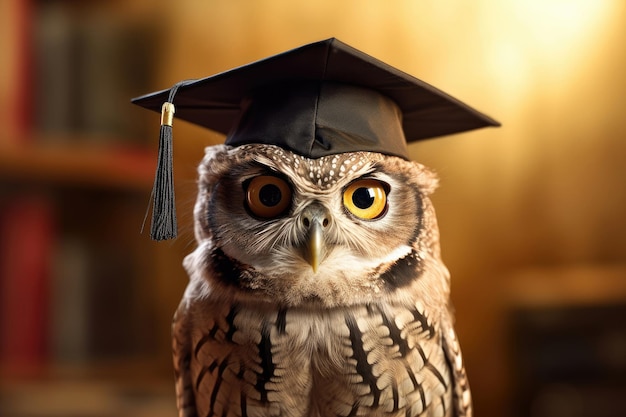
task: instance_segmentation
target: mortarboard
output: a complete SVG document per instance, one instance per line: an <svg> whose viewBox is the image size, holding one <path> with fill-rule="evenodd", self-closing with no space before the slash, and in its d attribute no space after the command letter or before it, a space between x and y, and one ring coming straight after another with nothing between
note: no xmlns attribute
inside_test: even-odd
<svg viewBox="0 0 626 417"><path fill-rule="evenodd" d="M156 241L176 237L176 227L171 160L171 128L175 105L176 117L227 135L225 144L233 146L254 143L273 144L310 158L352 151L372 151L409 159L406 143L500 124L494 120L430 85L336 39L332 38L310 44L205 78L180 82L171 88L132 99L133 103L161 113L161 139L159 145L159 160L153 193L154 203L151 235Z"/></svg>

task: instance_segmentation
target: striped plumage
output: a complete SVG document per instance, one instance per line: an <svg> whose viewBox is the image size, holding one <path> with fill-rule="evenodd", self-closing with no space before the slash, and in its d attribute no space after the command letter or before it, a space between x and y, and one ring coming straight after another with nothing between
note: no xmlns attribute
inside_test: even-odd
<svg viewBox="0 0 626 417"><path fill-rule="evenodd" d="M434 211L427 196L436 188L436 177L420 164L374 153L341 154L310 160L270 145L248 145L235 148L220 146L209 148L200 168L199 194L195 209L197 249L184 260L191 281L174 319L173 343L179 416L312 416L470 416L472 403L449 308L449 276L439 256L439 240ZM292 189L288 207L278 216L257 216L248 196L251 179L269 175L276 175ZM384 183L387 204L378 216L370 220L353 216L342 197L354 182L364 179ZM322 236L318 264L311 266L310 249L311 223L318 219Z"/></svg>

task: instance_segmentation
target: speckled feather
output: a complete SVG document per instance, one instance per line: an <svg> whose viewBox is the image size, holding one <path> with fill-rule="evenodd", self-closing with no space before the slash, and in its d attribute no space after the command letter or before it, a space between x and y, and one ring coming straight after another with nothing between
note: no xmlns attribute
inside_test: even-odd
<svg viewBox="0 0 626 417"><path fill-rule="evenodd" d="M374 153L360 152L326 156L313 161L271 145L249 145L233 148L221 145L209 148L199 168L199 192L195 210L195 230L198 247L184 261L191 280L173 322L173 345L179 416L407 416L471 416L471 398L449 307L449 275L439 255L439 237L434 211L428 196L437 186L436 176L420 164ZM294 191L288 214L272 220L257 220L244 209L244 181L267 172L285 177ZM348 214L342 204L341 195L346 186L358 178L375 178L390 185L386 215L374 221L359 220ZM316 274L302 256L303 239L302 214L311 203L323 206L331 220L324 233L327 250Z"/></svg>

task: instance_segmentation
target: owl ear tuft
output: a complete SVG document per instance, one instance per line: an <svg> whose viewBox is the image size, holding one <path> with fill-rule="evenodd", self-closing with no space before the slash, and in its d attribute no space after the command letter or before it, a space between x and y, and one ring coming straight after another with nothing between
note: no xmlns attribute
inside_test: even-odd
<svg viewBox="0 0 626 417"><path fill-rule="evenodd" d="M415 175L417 183L419 187L420 191L426 195L431 195L438 188L439 184L439 177L434 171L427 167L419 163L415 162L411 162L416 169L416 173Z"/></svg>

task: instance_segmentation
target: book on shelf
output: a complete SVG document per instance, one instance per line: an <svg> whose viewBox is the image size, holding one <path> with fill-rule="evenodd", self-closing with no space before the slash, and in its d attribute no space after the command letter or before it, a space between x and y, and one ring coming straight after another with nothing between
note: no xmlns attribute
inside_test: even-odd
<svg viewBox="0 0 626 417"><path fill-rule="evenodd" d="M140 287L137 249L131 239L118 239L114 231L128 222L113 215L117 202L103 201L111 197L75 194L61 199L29 193L22 193L0 201L0 375L34 375L47 369L49 365L62 366L83 365L90 362L125 357L147 349L152 349L153 336L148 332L153 315L150 306L143 303L146 290ZM91 204L99 199L102 208L89 210ZM93 223L94 216L100 218L100 222ZM141 209L136 214L139 219Z"/></svg>
<svg viewBox="0 0 626 417"><path fill-rule="evenodd" d="M42 136L52 141L65 141L70 143L78 138L98 143L119 140L141 142L146 135L136 133L144 128L132 115L129 99L143 88L147 88L151 72L151 30L103 12L76 11L65 2L41 3L34 14L35 35L33 44L34 66L34 118L36 130L50 135Z"/></svg>
<svg viewBox="0 0 626 417"><path fill-rule="evenodd" d="M64 236L59 238L54 250L53 255L50 289L50 350L53 360L57 363L63 365L72 365L84 363L89 357L89 303L90 283L89 274L91 266L92 255L83 239L78 236Z"/></svg>
<svg viewBox="0 0 626 417"><path fill-rule="evenodd" d="M31 35L32 30L31 14L33 7L30 0L1 0L0 5L0 64L0 123L4 132L0 137L0 146L7 144L11 145L24 140L28 137L27 133L31 125L31 79L32 59L30 46L32 42Z"/></svg>
<svg viewBox="0 0 626 417"><path fill-rule="evenodd" d="M0 206L0 361L2 370L11 374L18 374L36 372L48 362L48 327L50 266L55 227L53 206L46 197L34 195L22 195L13 198Z"/></svg>

